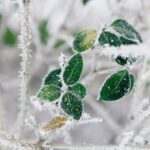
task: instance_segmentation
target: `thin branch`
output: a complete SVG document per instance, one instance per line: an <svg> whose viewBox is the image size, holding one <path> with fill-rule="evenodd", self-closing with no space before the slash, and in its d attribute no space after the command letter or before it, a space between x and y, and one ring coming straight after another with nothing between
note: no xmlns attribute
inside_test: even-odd
<svg viewBox="0 0 150 150"><path fill-rule="evenodd" d="M20 104L20 112L18 116L19 134L20 137L22 134L22 130L24 121L26 114L27 105L28 99L28 87L30 75L30 71L31 55L31 51L29 47L30 47L30 38L31 40L30 29L29 16L30 12L29 9L29 5L30 1L28 0L23 0L22 3L20 2L21 20L21 31L20 40L20 44L19 46L22 51L21 58L22 56L21 68L20 75L21 79L20 88L20 94L19 98Z"/></svg>
<svg viewBox="0 0 150 150"><path fill-rule="evenodd" d="M109 114L106 110L101 104L97 104L97 103L98 102L94 101L91 103L90 101L89 105L95 110L99 110L96 112L98 112L101 117L102 115L102 117L105 123L106 122L109 126L109 128L110 126L112 130L113 129L118 135L122 130L119 124L115 121L111 115L112 114Z"/></svg>
<svg viewBox="0 0 150 150"><path fill-rule="evenodd" d="M106 47L102 49L101 54L107 56L112 57L112 55L115 56L121 55L126 57L128 56L137 57L141 56L141 57L145 56L146 58L150 58L149 47L150 47L150 43L148 42L146 43L145 43L137 45L130 45L126 46L128 45L124 46L126 45L116 48L118 47ZM99 47L96 48L99 49Z"/></svg>
<svg viewBox="0 0 150 150"><path fill-rule="evenodd" d="M101 70L90 73L83 79L82 80L81 82L84 84L90 84L90 83L96 76L101 75L108 74L113 72L117 70L117 68L115 68L111 69Z"/></svg>
<svg viewBox="0 0 150 150"><path fill-rule="evenodd" d="M0 133L0 145L8 149L9 148L13 149L11 148L26 150L33 150L35 148L35 144L29 143L25 141L21 141L16 139L15 137L6 135L4 133Z"/></svg>
<svg viewBox="0 0 150 150"><path fill-rule="evenodd" d="M75 150L79 150L83 149L82 150L84 149L89 150L93 150L91 149L96 150L120 150L120 147L117 145L94 145L90 144L92 145L87 144L83 145L85 144L81 145L77 144L75 145L71 145L55 144L48 144L50 143L46 144L46 147L49 148L53 149L57 149L61 150L59 149L72 150L70 149ZM146 147L140 146L142 147L138 146L127 146L123 149L126 150L128 150L130 148L133 150L148 150L150 147Z"/></svg>

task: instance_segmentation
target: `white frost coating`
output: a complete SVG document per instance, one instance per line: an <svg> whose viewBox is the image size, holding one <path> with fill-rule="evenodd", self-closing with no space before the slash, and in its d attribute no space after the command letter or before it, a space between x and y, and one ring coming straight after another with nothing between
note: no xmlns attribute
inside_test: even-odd
<svg viewBox="0 0 150 150"><path fill-rule="evenodd" d="M61 95L59 99L60 100L61 100L63 96L66 92L67 90L67 86L65 82L64 81L63 77L65 69L68 64L67 62L68 62L67 58L66 57L62 52L59 58L59 65L61 69L61 72L59 78L60 76L60 80L62 84L61 90L62 92L61 91Z"/></svg>
<svg viewBox="0 0 150 150"><path fill-rule="evenodd" d="M134 143L137 144L144 145L144 138L140 136L135 136L134 139Z"/></svg>
<svg viewBox="0 0 150 150"><path fill-rule="evenodd" d="M36 125L37 127L36 121L34 117L35 116L30 116L25 120L24 124L25 122L25 125L26 129L31 130L36 130Z"/></svg>
<svg viewBox="0 0 150 150"><path fill-rule="evenodd" d="M70 117L66 124L62 127L56 130L52 130L46 131L41 128L39 128L37 129L37 133L38 137L42 137L41 138L46 140L44 141L49 141L49 142L62 137L66 134L68 136L65 138L69 138L68 134L65 132L69 132L69 131L77 126L86 125L86 124L101 123L102 121L102 119L100 118L93 118L89 116L89 115L85 113L79 121L76 121L74 120Z"/></svg>
<svg viewBox="0 0 150 150"><path fill-rule="evenodd" d="M134 116L138 116L141 112L141 110L142 112L145 107L146 109L148 105L149 107L149 100L150 99L146 98L142 100L140 104L136 107L136 110L134 110Z"/></svg>
<svg viewBox="0 0 150 150"><path fill-rule="evenodd" d="M15 137L6 135L2 133L0 133L0 144L3 148L15 150L33 150L34 146L35 145L31 144L21 141L17 140Z"/></svg>
<svg viewBox="0 0 150 150"><path fill-rule="evenodd" d="M28 89L27 91L30 75L30 71L31 55L31 51L29 47L31 42L31 35L29 18L30 14L30 10L29 5L30 1L28 0L20 1L19 0L20 8L20 13L21 31L19 39L20 39L19 47L22 51L21 55L20 55L22 58L21 66L20 77L21 78L19 98L20 104L20 112L18 116L18 128L19 126L18 136L21 136L22 134L23 123L26 116L27 106L28 100Z"/></svg>
<svg viewBox="0 0 150 150"><path fill-rule="evenodd" d="M78 121L75 122L75 125L80 125L89 124L92 123L90 124L96 123L100 123L104 120L100 118L94 118L89 115L90 114L85 113L81 116L83 117Z"/></svg>
<svg viewBox="0 0 150 150"><path fill-rule="evenodd" d="M134 135L134 132L132 131L127 132L123 133L123 136L119 146L120 150L124 149L125 147L129 145L130 142Z"/></svg>
<svg viewBox="0 0 150 150"><path fill-rule="evenodd" d="M65 150L63 149L68 150L122 150L118 145L96 145L90 144L92 145L88 144L77 144L71 145L73 144L69 145L71 144L66 145L62 144L54 144L46 143L45 146L47 148L59 149L61 150L61 149ZM127 148L126 146L123 150L147 150L150 148L148 147L129 146Z"/></svg>
<svg viewBox="0 0 150 150"><path fill-rule="evenodd" d="M42 112L43 111L48 111L50 116L54 116L52 117L57 116L61 113L59 112L61 112L58 108L54 103L50 103L47 101L42 100L37 98L38 97L31 97L30 102L34 108L38 111Z"/></svg>
<svg viewBox="0 0 150 150"><path fill-rule="evenodd" d="M146 58L150 58L149 47L150 47L150 43L149 42L145 43L136 45L128 45L124 46L124 45L119 47L115 47L105 46L102 51L100 51L102 55L108 56L111 57L112 55L116 56L120 55L125 57L126 56L131 56L136 57L141 56L141 57L145 56ZM98 46L97 49L99 49Z"/></svg>
<svg viewBox="0 0 150 150"><path fill-rule="evenodd" d="M150 132L150 127L146 127L144 128L140 131L139 135L144 137L145 136L149 134Z"/></svg>
<svg viewBox="0 0 150 150"><path fill-rule="evenodd" d="M140 122L141 124L143 120L147 119L150 115L150 105L149 100L150 99L146 98L144 100L143 98L143 102L142 100L140 105L139 103L139 106L134 110L135 112L132 117L133 117L133 121L131 121L130 126L130 128L134 128L140 124Z"/></svg>

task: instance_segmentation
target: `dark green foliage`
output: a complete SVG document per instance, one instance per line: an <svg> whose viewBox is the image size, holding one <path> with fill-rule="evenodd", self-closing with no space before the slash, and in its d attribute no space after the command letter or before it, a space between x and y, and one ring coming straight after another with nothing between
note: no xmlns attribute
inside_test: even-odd
<svg viewBox="0 0 150 150"><path fill-rule="evenodd" d="M50 72L46 77L43 82L43 86L39 92L38 95L39 98L52 102L56 100L61 96L62 99L57 103L61 105L61 107L65 113L71 116L76 120L80 119L82 115L83 109L82 101L86 95L86 88L80 83L78 83L83 69L83 59L81 53L80 53L93 47L96 39L97 38L97 34L96 30L87 30L82 32L78 33L73 43L74 48L78 53L74 54L70 59L64 69L63 75L63 79L65 84L63 85L60 79L61 69L56 69ZM128 45L137 44L142 42L141 38L137 31L129 24L125 20L118 19L112 23L110 27L115 31L111 32L105 28L99 36L98 40L100 45L103 46L107 45L116 47L120 47L122 45ZM124 69L113 74L107 78L104 82L102 87L100 91L98 100L107 101L114 101L128 95L132 90L135 82L133 74L129 74L128 69ZM118 56L113 58L118 64L123 65L131 64L136 61L137 58L133 58L132 56L126 57ZM64 44L64 40L59 40L55 43L54 48L58 48Z"/></svg>
<svg viewBox="0 0 150 150"><path fill-rule="evenodd" d="M79 99L82 100L86 95L86 89L81 83L77 83L74 85L69 87L69 89L68 89L70 93L71 93Z"/></svg>
<svg viewBox="0 0 150 150"><path fill-rule="evenodd" d="M82 99L85 97L86 93L86 88L80 83L75 83L79 80L82 70L83 66L83 62L81 54L77 53L78 54L73 55L70 59L67 66L66 67L63 76L65 82L68 86L68 88L66 94L63 96L61 104L62 109L69 115L71 115L74 119L79 120L82 114ZM52 102L56 100L60 97L62 91L61 90L62 84L59 76L61 72L61 70L60 68L52 71L46 76L43 83L43 87L41 89L38 94L38 98Z"/></svg>
<svg viewBox="0 0 150 150"><path fill-rule="evenodd" d="M58 86L50 85L44 85L38 94L38 97L44 100L47 100L51 102L57 100L60 96L61 95L60 88L56 87Z"/></svg>
<svg viewBox="0 0 150 150"><path fill-rule="evenodd" d="M67 85L72 85L76 83L79 79L81 75L83 67L83 60L81 54L77 53L78 54L73 55L69 61L67 67L66 67L63 75L64 81Z"/></svg>
<svg viewBox="0 0 150 150"><path fill-rule="evenodd" d="M137 43L138 42L142 43L142 39L138 32L136 31L132 25L131 25L126 21L122 19L118 19L114 21L111 25L112 28L117 32L121 34L121 36L122 36L127 39L128 39Z"/></svg>
<svg viewBox="0 0 150 150"><path fill-rule="evenodd" d="M62 85L60 81L60 77L59 76L61 72L61 71L60 67L59 69L54 70L49 73L44 80L44 84L47 85L52 84L53 85L57 85L55 86L61 87Z"/></svg>
<svg viewBox="0 0 150 150"><path fill-rule="evenodd" d="M50 37L47 27L48 27L48 20L41 20L39 24L38 28L40 39L42 44L45 45L47 44Z"/></svg>
<svg viewBox="0 0 150 150"><path fill-rule="evenodd" d="M123 66L126 65L130 65L136 61L137 59L130 56L130 58L121 56L117 56L115 59L115 61L119 64Z"/></svg>
<svg viewBox="0 0 150 150"><path fill-rule="evenodd" d="M38 97L44 100L47 100L51 102L58 99L60 97L61 93L60 91L62 90L60 89L62 85L60 81L60 77L59 76L61 71L60 67L59 69L56 69L52 71L48 74L44 80L43 85L43 86L39 92L38 95Z"/></svg>
<svg viewBox="0 0 150 150"><path fill-rule="evenodd" d="M115 73L108 78L104 83L100 91L100 93L99 100L110 101L118 100L119 99L126 95L131 91L132 87L130 87L134 84L131 84L131 79L133 83L134 82L131 78L130 80L130 76L127 70L122 70Z"/></svg>
<svg viewBox="0 0 150 150"><path fill-rule="evenodd" d="M85 6L90 0L82 0L82 2Z"/></svg>
<svg viewBox="0 0 150 150"><path fill-rule="evenodd" d="M142 42L142 40L138 32L128 23L124 20L119 19L115 21L111 24L111 27L116 31L114 32L118 32L119 36L117 34L109 32L110 31L105 31L105 28L104 31L100 34L99 39L99 44L103 46L106 44L108 44L110 46L118 47L122 45L126 45L137 44ZM114 58L117 63L121 65L128 65L133 63L138 59L136 58L131 57L133 56L127 57L119 56L115 58Z"/></svg>
<svg viewBox="0 0 150 150"><path fill-rule="evenodd" d="M109 44L111 46L115 46L116 47L121 45L121 42L119 38L114 34L110 32L105 31L101 33L98 40L99 40L99 44L103 46L106 44Z"/></svg>
<svg viewBox="0 0 150 150"><path fill-rule="evenodd" d="M63 96L61 104L61 107L64 111L65 112L69 115L71 115L75 120L79 120L82 114L83 108L82 103L77 97L72 94L68 92Z"/></svg>
<svg viewBox="0 0 150 150"><path fill-rule="evenodd" d="M4 44L8 45L9 46L15 46L17 43L17 35L11 28L7 27L3 35L2 39Z"/></svg>
<svg viewBox="0 0 150 150"><path fill-rule="evenodd" d="M97 34L96 30L90 29L91 30L86 30L78 33L75 38L73 44L74 49L79 52L82 52L87 50L93 47L94 44L97 36Z"/></svg>
<svg viewBox="0 0 150 150"><path fill-rule="evenodd" d="M130 45L137 44L137 42L127 39L122 36L121 35L120 40L122 45Z"/></svg>

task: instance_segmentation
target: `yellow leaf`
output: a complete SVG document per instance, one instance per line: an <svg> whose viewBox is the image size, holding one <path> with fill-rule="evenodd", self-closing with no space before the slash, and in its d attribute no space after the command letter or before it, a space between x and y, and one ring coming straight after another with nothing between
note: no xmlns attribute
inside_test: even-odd
<svg viewBox="0 0 150 150"><path fill-rule="evenodd" d="M64 126L68 120L69 119L65 116L58 116L56 117L47 123L43 124L42 128L46 131L54 130L60 128Z"/></svg>

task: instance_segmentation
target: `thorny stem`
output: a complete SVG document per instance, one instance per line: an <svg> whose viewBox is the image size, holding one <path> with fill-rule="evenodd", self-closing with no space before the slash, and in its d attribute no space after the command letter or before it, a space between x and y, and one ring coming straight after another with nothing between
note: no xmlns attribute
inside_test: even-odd
<svg viewBox="0 0 150 150"><path fill-rule="evenodd" d="M22 136L24 120L26 116L26 112L28 100L28 85L30 76L30 72L31 54L31 50L29 49L30 45L30 41L31 37L30 32L29 13L29 6L30 0L23 0L22 3L20 2L21 20L21 27L20 44L19 46L22 51L21 57L22 57L21 67L20 78L21 76L20 91L19 99L20 103L20 112L18 116L18 121L19 129L18 136L20 137Z"/></svg>

